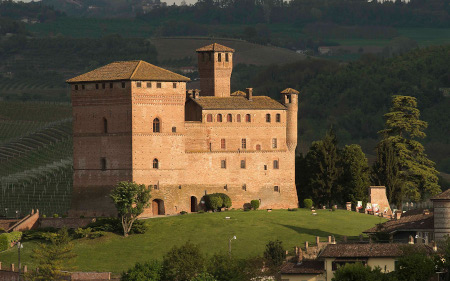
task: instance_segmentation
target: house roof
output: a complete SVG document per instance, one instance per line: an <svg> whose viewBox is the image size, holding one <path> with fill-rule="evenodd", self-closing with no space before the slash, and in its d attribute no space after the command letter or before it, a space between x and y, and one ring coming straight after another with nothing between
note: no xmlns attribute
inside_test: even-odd
<svg viewBox="0 0 450 281"><path fill-rule="evenodd" d="M280 93L285 94L299 94L299 91L296 90L292 88L287 88Z"/></svg>
<svg viewBox="0 0 450 281"><path fill-rule="evenodd" d="M321 274L325 272L324 263L323 261L313 260L302 260L304 261L298 263L288 262L283 265L281 269L281 274Z"/></svg>
<svg viewBox="0 0 450 281"><path fill-rule="evenodd" d="M141 60L134 61L122 61L114 62L91 71L70 79L65 82L71 83L84 82L106 81L129 80L159 81L181 81L186 82L191 80L186 77L162 68L156 66Z"/></svg>
<svg viewBox="0 0 450 281"><path fill-rule="evenodd" d="M450 200L450 189L447 190L437 195L430 199L433 200Z"/></svg>
<svg viewBox="0 0 450 281"><path fill-rule="evenodd" d="M235 50L233 49L217 43L213 43L213 44L208 45L200 48L195 51L198 52L209 52L213 51L220 52L234 52Z"/></svg>
<svg viewBox="0 0 450 281"><path fill-rule="evenodd" d="M430 210L429 214L424 214L424 209L416 209L404 213L400 219L396 220L390 220L380 225L376 226L364 231L363 233L375 233L380 231L390 233L400 231L407 231L423 229L434 229L434 214Z"/></svg>
<svg viewBox="0 0 450 281"><path fill-rule="evenodd" d="M259 109L285 110L287 110L285 106L271 98L266 96L253 96L252 100L248 100L245 96L237 95L236 96L224 97L201 97L201 96L196 99L191 99L196 103L205 110L226 109L254 109L252 110Z"/></svg>
<svg viewBox="0 0 450 281"><path fill-rule="evenodd" d="M417 247L425 249L428 253L432 253L432 249L426 245L420 244L411 245L399 243L375 243L361 244L354 243L350 244L330 244L326 246L322 253L320 253L319 258L360 258L383 257L397 257L401 256L403 252L402 248L410 246Z"/></svg>

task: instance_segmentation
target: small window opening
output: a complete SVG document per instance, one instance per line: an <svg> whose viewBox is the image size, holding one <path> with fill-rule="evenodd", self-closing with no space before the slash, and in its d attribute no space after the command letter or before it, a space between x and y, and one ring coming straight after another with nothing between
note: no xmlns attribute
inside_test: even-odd
<svg viewBox="0 0 450 281"><path fill-rule="evenodd" d="M157 190L159 189L158 185L154 185L154 189Z"/></svg>
<svg viewBox="0 0 450 281"><path fill-rule="evenodd" d="M101 158L101 170L104 171L108 168L105 167L107 166L106 163L106 158Z"/></svg>
<svg viewBox="0 0 450 281"><path fill-rule="evenodd" d="M218 114L217 117L217 122L222 122L222 114Z"/></svg>
<svg viewBox="0 0 450 281"><path fill-rule="evenodd" d="M228 62L229 60L229 55L227 52L225 55L225 61Z"/></svg>
<svg viewBox="0 0 450 281"><path fill-rule="evenodd" d="M176 131L176 127L172 127L172 132L175 133L176 133L177 129Z"/></svg>
<svg viewBox="0 0 450 281"><path fill-rule="evenodd" d="M162 83L158 82L157 84L157 88L162 88Z"/></svg>
<svg viewBox="0 0 450 281"><path fill-rule="evenodd" d="M109 83L109 87L112 88L113 88L113 83Z"/></svg>
<svg viewBox="0 0 450 281"><path fill-rule="evenodd" d="M155 158L153 161L153 168L155 169L159 169L159 160Z"/></svg>
<svg viewBox="0 0 450 281"><path fill-rule="evenodd" d="M103 118L103 131L104 133L108 133L108 120L105 118Z"/></svg>
<svg viewBox="0 0 450 281"><path fill-rule="evenodd" d="M221 149L226 149L226 140L225 139L221 139Z"/></svg>
<svg viewBox="0 0 450 281"><path fill-rule="evenodd" d="M246 149L247 145L246 147L247 142L246 144L246 139L245 138L241 140L241 145L242 149Z"/></svg>
<svg viewBox="0 0 450 281"><path fill-rule="evenodd" d="M79 86L77 85L75 85L75 90L78 90Z"/></svg>
<svg viewBox="0 0 450 281"><path fill-rule="evenodd" d="M224 187L224 190L228 191L228 186L226 184Z"/></svg>
<svg viewBox="0 0 450 281"><path fill-rule="evenodd" d="M250 114L246 114L246 122L251 122L251 115Z"/></svg>
<svg viewBox="0 0 450 281"><path fill-rule="evenodd" d="M241 160L240 167L242 169L246 169L246 161L245 160Z"/></svg>
<svg viewBox="0 0 450 281"><path fill-rule="evenodd" d="M221 160L221 167L222 169L226 169L226 160Z"/></svg>
<svg viewBox="0 0 450 281"><path fill-rule="evenodd" d="M136 81L136 86L137 88L141 88L142 86L142 82L138 81L137 83Z"/></svg>
<svg viewBox="0 0 450 281"><path fill-rule="evenodd" d="M207 122L212 122L212 114L208 114L207 117Z"/></svg>
<svg viewBox="0 0 450 281"><path fill-rule="evenodd" d="M85 90L85 86L86 85L82 84L82 90Z"/></svg>
<svg viewBox="0 0 450 281"><path fill-rule="evenodd" d="M246 191L247 190L246 185L245 183L242 187L242 190Z"/></svg>
<svg viewBox="0 0 450 281"><path fill-rule="evenodd" d="M278 160L274 160L273 163L273 169L279 169L279 164Z"/></svg>
<svg viewBox="0 0 450 281"><path fill-rule="evenodd" d="M160 131L160 120L157 118L156 117L153 121L153 132L155 133L159 133Z"/></svg>
<svg viewBox="0 0 450 281"><path fill-rule="evenodd" d="M125 82L122 82L121 84L122 88L125 88Z"/></svg>
<svg viewBox="0 0 450 281"><path fill-rule="evenodd" d="M99 89L99 84L96 84L96 89Z"/></svg>
<svg viewBox="0 0 450 281"><path fill-rule="evenodd" d="M227 122L232 122L232 114L227 114Z"/></svg>
<svg viewBox="0 0 450 281"><path fill-rule="evenodd" d="M280 190L279 186L274 186L274 192L280 192Z"/></svg>
<svg viewBox="0 0 450 281"><path fill-rule="evenodd" d="M269 123L271 122L271 115L270 114L266 114L266 122Z"/></svg>
<svg viewBox="0 0 450 281"><path fill-rule="evenodd" d="M173 88L177 88L177 83L173 83Z"/></svg>
<svg viewBox="0 0 450 281"><path fill-rule="evenodd" d="M256 145L256 150L259 151L261 150L261 145L259 144Z"/></svg>
<svg viewBox="0 0 450 281"><path fill-rule="evenodd" d="M237 114L236 119L237 122L241 122L241 115L239 114Z"/></svg>
<svg viewBox="0 0 450 281"><path fill-rule="evenodd" d="M281 122L281 115L280 114L276 114L276 122Z"/></svg>
<svg viewBox="0 0 450 281"><path fill-rule="evenodd" d="M274 138L272 140L272 147L273 149L277 148L277 140L278 139Z"/></svg>
<svg viewBox="0 0 450 281"><path fill-rule="evenodd" d="M221 55L223 54L219 53L218 56L218 62L221 62L222 60L222 56Z"/></svg>
<svg viewBox="0 0 450 281"><path fill-rule="evenodd" d="M152 88L152 83L151 82L147 82L147 88Z"/></svg>
<svg viewBox="0 0 450 281"><path fill-rule="evenodd" d="M267 165L264 165L264 170L267 170Z"/></svg>

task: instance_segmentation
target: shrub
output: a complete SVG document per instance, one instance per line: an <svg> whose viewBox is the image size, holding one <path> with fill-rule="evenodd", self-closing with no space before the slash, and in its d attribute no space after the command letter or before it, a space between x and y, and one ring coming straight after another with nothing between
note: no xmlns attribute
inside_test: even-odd
<svg viewBox="0 0 450 281"><path fill-rule="evenodd" d="M89 239L93 239L98 238L104 236L104 233L100 231L95 231L97 232L91 232L88 236Z"/></svg>
<svg viewBox="0 0 450 281"><path fill-rule="evenodd" d="M46 218L47 217L44 213L42 216L42 218Z"/></svg>
<svg viewBox="0 0 450 281"><path fill-rule="evenodd" d="M0 233L6 232L5 231L5 229L1 227L0 228Z"/></svg>
<svg viewBox="0 0 450 281"><path fill-rule="evenodd" d="M181 211L180 214L183 215L187 214L187 212L185 211Z"/></svg>
<svg viewBox="0 0 450 281"><path fill-rule="evenodd" d="M13 232L0 234L0 251L2 251L6 250L11 247L11 245L19 241L21 241L20 240L22 236L22 232L14 231Z"/></svg>
<svg viewBox="0 0 450 281"><path fill-rule="evenodd" d="M225 208L230 208L232 204L231 198L227 195L223 193L217 193L217 195L221 197L223 202L222 207Z"/></svg>
<svg viewBox="0 0 450 281"><path fill-rule="evenodd" d="M331 210L334 211L336 211L338 209L333 205Z"/></svg>
<svg viewBox="0 0 450 281"><path fill-rule="evenodd" d="M59 218L59 215L57 214L53 214L53 218Z"/></svg>
<svg viewBox="0 0 450 281"><path fill-rule="evenodd" d="M67 218L69 216L67 214L63 214L62 217L63 218Z"/></svg>
<svg viewBox="0 0 450 281"><path fill-rule="evenodd" d="M307 209L311 209L313 205L313 203L312 199L304 199L303 203L305 208Z"/></svg>
<svg viewBox="0 0 450 281"><path fill-rule="evenodd" d="M183 245L179 247L175 246L163 257L163 280L189 280L195 277L202 272L205 266L205 261L203 256L198 245L195 245L188 241Z"/></svg>
<svg viewBox="0 0 450 281"><path fill-rule="evenodd" d="M145 221L141 220L136 220L133 224L130 231L130 234L143 234L147 232L148 228L148 226Z"/></svg>
<svg viewBox="0 0 450 281"><path fill-rule="evenodd" d="M219 196L216 194L213 194L205 196L205 202L208 209L209 210L213 210L213 211L217 210L222 207L223 203L223 199Z"/></svg>
<svg viewBox="0 0 450 281"><path fill-rule="evenodd" d="M298 208L288 208L288 211L298 211Z"/></svg>
<svg viewBox="0 0 450 281"><path fill-rule="evenodd" d="M266 244L266 249L264 253L264 257L267 261L269 265L270 266L275 267L279 267L284 261L286 257L286 253L284 249L281 241L277 240L275 241L269 241L267 245Z"/></svg>
<svg viewBox="0 0 450 281"><path fill-rule="evenodd" d="M251 211L251 209L249 208L244 208L244 211Z"/></svg>
<svg viewBox="0 0 450 281"><path fill-rule="evenodd" d="M78 238L85 238L89 236L89 235L92 231L93 230L89 227L88 227L84 229L82 228L77 228L75 231L75 237Z"/></svg>
<svg viewBox="0 0 450 281"><path fill-rule="evenodd" d="M119 218L99 218L94 222L92 222L87 225L86 228L91 228L93 232L110 232L118 234L122 234L123 230L121 222ZM142 234L146 232L148 228L144 220L136 220L133 224L129 234Z"/></svg>
<svg viewBox="0 0 450 281"><path fill-rule="evenodd" d="M259 200L251 200L250 205L251 203L251 207L253 210L257 210L259 208L260 204Z"/></svg>
<svg viewBox="0 0 450 281"><path fill-rule="evenodd" d="M137 280L156 281L160 281L162 274L162 263L156 260L152 260L154 261L143 263L145 264L136 263L134 267L130 269L126 272L122 273L120 281L133 281Z"/></svg>
<svg viewBox="0 0 450 281"><path fill-rule="evenodd" d="M205 213L205 211L204 210L200 210L196 213L201 214Z"/></svg>

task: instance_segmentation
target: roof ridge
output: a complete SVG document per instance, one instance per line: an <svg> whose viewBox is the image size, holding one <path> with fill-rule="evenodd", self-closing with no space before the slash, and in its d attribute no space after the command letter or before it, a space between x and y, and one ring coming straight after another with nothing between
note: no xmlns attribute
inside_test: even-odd
<svg viewBox="0 0 450 281"><path fill-rule="evenodd" d="M134 75L135 75L136 72L140 65L141 65L142 61L143 60L139 60L139 61L135 68L130 76L130 78L128 79L132 80Z"/></svg>

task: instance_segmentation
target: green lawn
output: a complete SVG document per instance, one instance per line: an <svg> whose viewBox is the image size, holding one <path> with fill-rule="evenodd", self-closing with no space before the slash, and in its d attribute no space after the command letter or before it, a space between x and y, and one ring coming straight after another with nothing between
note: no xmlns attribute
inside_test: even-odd
<svg viewBox="0 0 450 281"><path fill-rule="evenodd" d="M316 236L320 236L322 241L326 241L328 235L333 235L339 238L344 235L349 236L357 236L363 231L385 220L378 217L340 210L333 212L325 210L319 210L317 216L312 216L310 211L302 209L295 212L290 212L286 210L262 211L232 211L216 213L193 214L161 218L147 219L150 229L145 235L133 235L127 238L112 234L108 234L104 237L92 240L83 239L74 241L75 245L75 251L78 255L76 263L77 270L88 271L111 271L118 274L138 261L145 261L155 258L161 258L172 246L182 244L189 240L200 245L205 254L210 255L216 253L228 253L228 239L234 235L238 238L232 242L233 254L240 257L246 257L256 255L262 255L266 242L277 239L283 241L285 248L291 250L295 245L303 246L305 241L314 242ZM17 249L11 249L0 254L0 261L7 264L12 262L17 263ZM31 249L35 246L35 242L25 242L23 252L23 263L33 267L30 257ZM227 215L231 219L224 219Z"/></svg>

